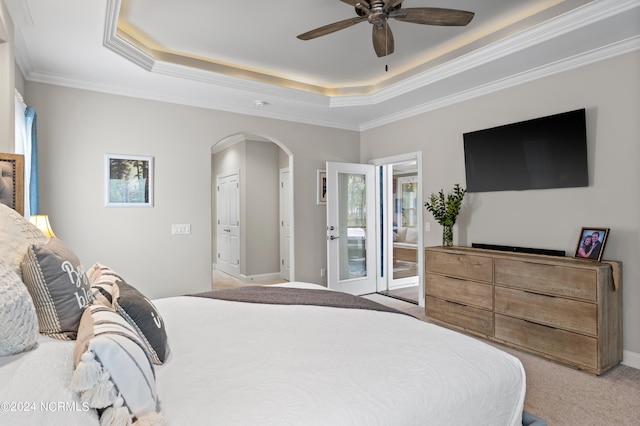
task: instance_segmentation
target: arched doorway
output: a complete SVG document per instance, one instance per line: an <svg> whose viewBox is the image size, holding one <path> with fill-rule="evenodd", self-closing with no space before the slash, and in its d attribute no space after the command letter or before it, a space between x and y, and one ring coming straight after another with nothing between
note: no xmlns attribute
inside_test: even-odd
<svg viewBox="0 0 640 426"><path fill-rule="evenodd" d="M284 144L268 136L251 133L241 133L224 138L211 147L212 215L212 262L215 273L222 271L240 281L249 283L266 282L281 279L289 281L294 280L293 195L293 157L291 152Z"/></svg>

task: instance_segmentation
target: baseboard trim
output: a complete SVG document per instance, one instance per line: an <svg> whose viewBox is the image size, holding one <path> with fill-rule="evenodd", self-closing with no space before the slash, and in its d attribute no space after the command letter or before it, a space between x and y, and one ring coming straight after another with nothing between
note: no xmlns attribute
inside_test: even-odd
<svg viewBox="0 0 640 426"><path fill-rule="evenodd" d="M640 369L640 353L639 353L623 350L623 357L622 364L633 368Z"/></svg>

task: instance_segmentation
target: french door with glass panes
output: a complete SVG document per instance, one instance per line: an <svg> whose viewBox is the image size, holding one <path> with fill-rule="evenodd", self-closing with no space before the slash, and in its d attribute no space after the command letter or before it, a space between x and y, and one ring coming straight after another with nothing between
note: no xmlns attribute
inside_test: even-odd
<svg viewBox="0 0 640 426"><path fill-rule="evenodd" d="M373 165L327 162L327 238L328 288L358 295L376 292L376 243L375 220L375 182Z"/></svg>

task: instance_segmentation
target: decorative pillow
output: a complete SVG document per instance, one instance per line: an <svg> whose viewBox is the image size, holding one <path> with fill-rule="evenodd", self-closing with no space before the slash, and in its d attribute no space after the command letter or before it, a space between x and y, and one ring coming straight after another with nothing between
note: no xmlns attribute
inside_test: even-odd
<svg viewBox="0 0 640 426"><path fill-rule="evenodd" d="M406 243L415 244L417 244L418 235L418 231L417 228L407 228L406 235L406 240L405 238Z"/></svg>
<svg viewBox="0 0 640 426"><path fill-rule="evenodd" d="M136 331L119 315L106 306L97 302L86 308L83 314L74 351L74 371L71 383L71 389L79 393L81 402L88 404L91 408L104 409L100 414L100 425L128 425L137 420L144 425L164 424L164 418L160 411L160 403L157 394L154 367Z"/></svg>
<svg viewBox="0 0 640 426"><path fill-rule="evenodd" d="M134 287L129 284L118 274L106 266L96 263L87 272L91 285L93 297L101 303L112 308L122 316L140 335L147 349L152 360L156 364L163 364L169 355L169 346L163 319L153 303Z"/></svg>
<svg viewBox="0 0 640 426"><path fill-rule="evenodd" d="M36 226L31 223L16 211L4 204L0 204L0 259L2 259L21 277L20 264L29 245L35 243L40 243L44 242L48 239Z"/></svg>
<svg viewBox="0 0 640 426"><path fill-rule="evenodd" d="M0 325L0 356L13 355L31 349L36 345L38 334L38 323L34 304L26 288L20 278L12 268L0 259Z"/></svg>
<svg viewBox="0 0 640 426"><path fill-rule="evenodd" d="M53 238L42 244L33 244L29 246L22 262L22 268L23 280L34 302L38 318L40 333L63 340L75 340L81 317L85 307L93 301L89 281L79 259L67 246L61 239Z"/></svg>
<svg viewBox="0 0 640 426"><path fill-rule="evenodd" d="M393 241L404 242L405 242L406 237L407 229L406 227L399 227L397 231L397 239Z"/></svg>

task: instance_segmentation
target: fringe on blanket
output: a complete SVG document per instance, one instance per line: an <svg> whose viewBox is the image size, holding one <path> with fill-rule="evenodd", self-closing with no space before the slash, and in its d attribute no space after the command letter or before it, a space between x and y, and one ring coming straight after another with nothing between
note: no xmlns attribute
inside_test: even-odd
<svg viewBox="0 0 640 426"><path fill-rule="evenodd" d="M93 408L104 409L100 416L100 426L166 426L166 420L163 414L154 412L141 416L135 419L124 402L123 398L119 393L108 372L96 358L93 350L87 350L82 356L74 371L70 386L73 391L79 393L81 402L86 403Z"/></svg>

